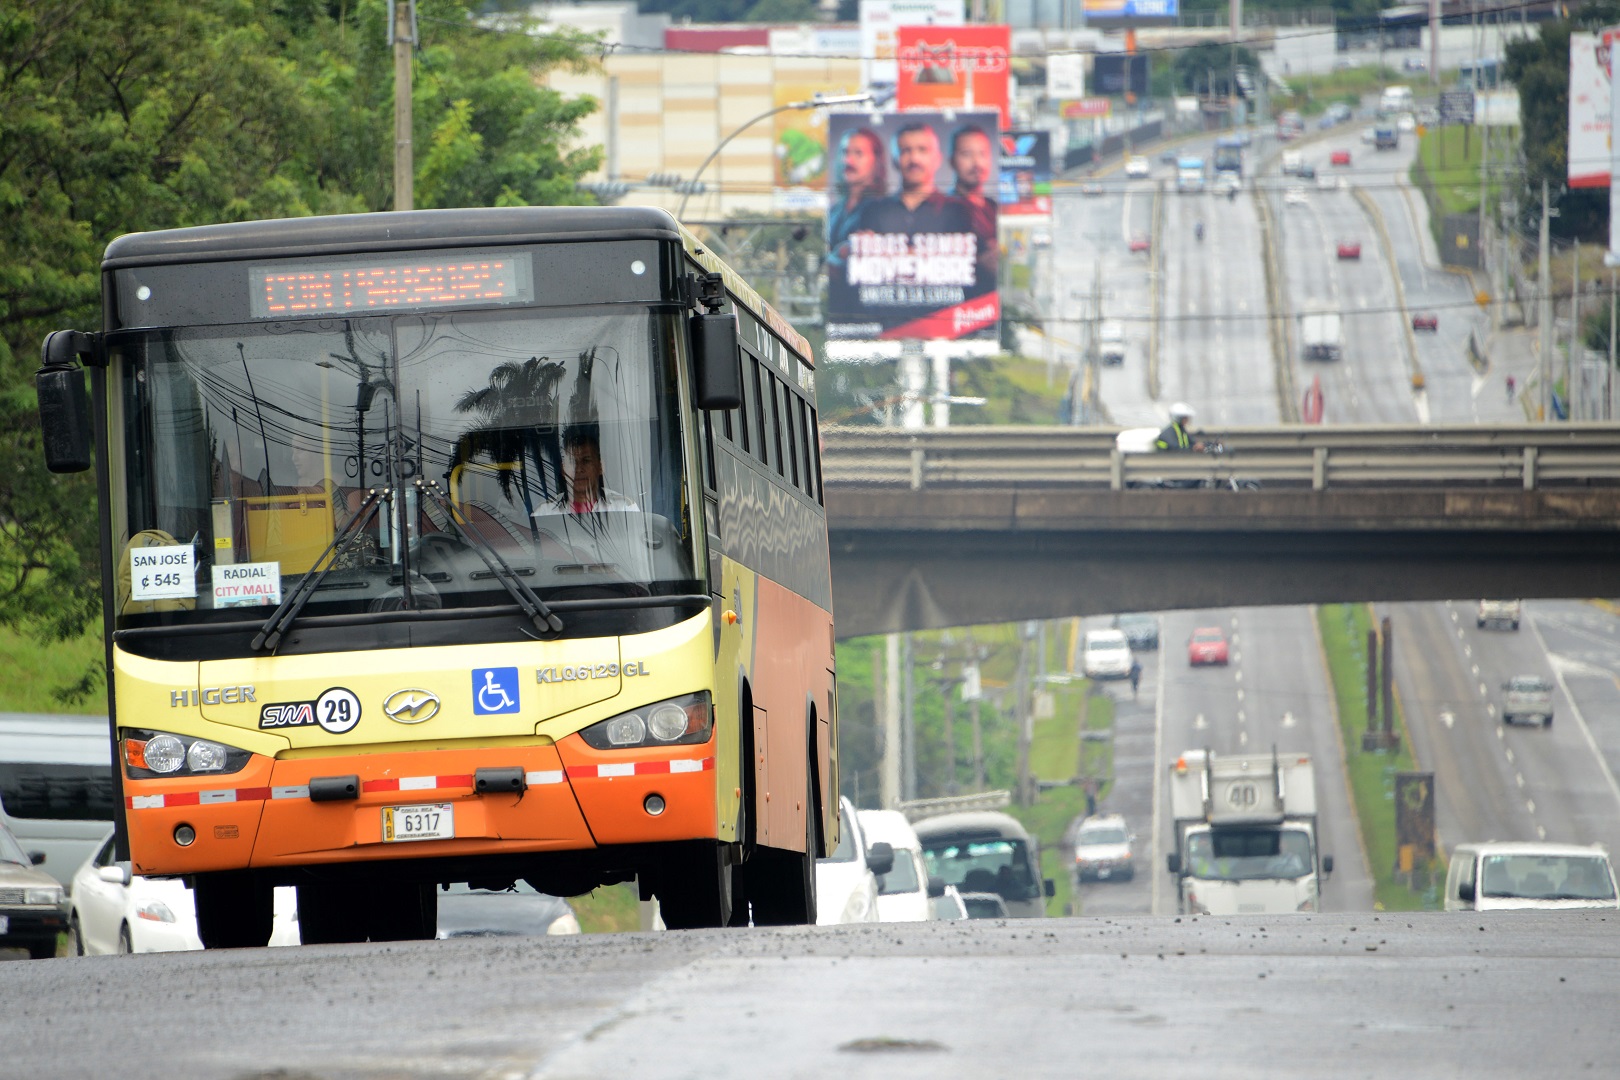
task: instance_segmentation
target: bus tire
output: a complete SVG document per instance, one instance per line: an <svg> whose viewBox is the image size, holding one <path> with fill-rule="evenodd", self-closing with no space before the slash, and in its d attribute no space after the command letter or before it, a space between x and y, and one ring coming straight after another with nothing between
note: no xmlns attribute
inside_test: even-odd
<svg viewBox="0 0 1620 1080"><path fill-rule="evenodd" d="M357 942L366 940L365 928L361 915L356 909L360 901L344 888L327 882L301 882L296 887L300 944L306 945Z"/></svg>
<svg viewBox="0 0 1620 1080"><path fill-rule="evenodd" d="M671 854L653 876L653 892L658 898L661 916L667 929L692 929L731 926L734 909L734 876L725 845L701 840Z"/></svg>
<svg viewBox="0 0 1620 1080"><path fill-rule="evenodd" d="M250 872L230 871L194 875L193 892L199 938L206 949L266 947L272 932L273 910L273 889L257 882Z"/></svg>
<svg viewBox="0 0 1620 1080"><path fill-rule="evenodd" d="M748 864L748 891L754 925L814 925L817 919L815 869L819 837L815 771L812 763L807 769L807 785L805 801L805 850L801 852L764 847L757 848Z"/></svg>
<svg viewBox="0 0 1620 1080"><path fill-rule="evenodd" d="M434 939L437 932L437 889L434 883L401 883L382 888L367 901L366 921L369 940L376 942Z"/></svg>

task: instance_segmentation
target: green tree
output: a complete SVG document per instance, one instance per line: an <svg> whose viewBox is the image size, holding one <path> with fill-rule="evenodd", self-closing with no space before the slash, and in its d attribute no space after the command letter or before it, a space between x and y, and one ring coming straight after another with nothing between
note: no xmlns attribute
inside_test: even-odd
<svg viewBox="0 0 1620 1080"><path fill-rule="evenodd" d="M23 627L45 638L70 637L94 625L99 612L97 517L92 484L86 476L51 477L42 470L32 377L39 341L51 329L99 325L99 259L106 242L122 233L232 220L389 209L392 203L393 79L384 0L11 0L0 6L0 318L0 559L0 624ZM547 68L590 63L583 38L491 31L472 21L473 0L421 0L413 98L418 206L580 202L573 184L600 162L599 150L568 149L594 101L565 99L537 81Z"/></svg>
<svg viewBox="0 0 1620 1080"><path fill-rule="evenodd" d="M1176 86L1181 93L1227 95L1236 93L1234 67L1245 67L1258 78L1261 69L1255 56L1246 48L1216 43L1206 43L1176 52L1173 65Z"/></svg>

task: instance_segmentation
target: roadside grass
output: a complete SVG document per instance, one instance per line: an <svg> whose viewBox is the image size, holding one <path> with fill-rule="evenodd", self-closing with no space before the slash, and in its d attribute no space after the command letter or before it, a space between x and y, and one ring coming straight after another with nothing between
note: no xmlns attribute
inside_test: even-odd
<svg viewBox="0 0 1620 1080"><path fill-rule="evenodd" d="M1478 132L1470 133L1465 125L1429 127L1419 139L1419 155L1410 173L1413 183L1422 186L1425 173L1445 213L1473 213L1477 211L1480 199L1480 168L1482 159L1483 141Z"/></svg>
<svg viewBox="0 0 1620 1080"><path fill-rule="evenodd" d="M105 687L85 699L70 703L57 699L56 692L78 682L90 665L104 660L103 640L99 632L72 641L43 644L29 636L9 628L0 628L0 663L19 676L0 682L0 712L57 713L107 715Z"/></svg>
<svg viewBox="0 0 1620 1080"><path fill-rule="evenodd" d="M1379 91L1387 84L1400 83L1409 75L1387 66L1355 67L1318 75L1288 75L1283 78L1293 92L1292 96L1273 95L1273 107L1277 110L1292 108L1307 116L1320 115L1331 103L1342 102L1356 108L1367 94Z"/></svg>
<svg viewBox="0 0 1620 1080"><path fill-rule="evenodd" d="M1316 615L1334 689L1352 795L1361 835L1374 880L1376 905L1383 911L1433 910L1439 906L1436 890L1415 891L1395 879L1397 853L1394 796L1395 773L1416 769L1401 706L1397 697L1394 729L1401 739L1398 753L1362 751L1361 736L1366 729L1365 687L1366 681L1366 634L1375 625L1368 605L1319 605Z"/></svg>
<svg viewBox="0 0 1620 1080"><path fill-rule="evenodd" d="M983 406L957 406L951 410L951 426L999 424L1028 425L1050 425L1058 423L1063 400L1067 392L1068 368L1057 364L1050 370L1044 360L1002 355L997 357L965 358L953 364L953 393L987 399Z"/></svg>
<svg viewBox="0 0 1620 1080"><path fill-rule="evenodd" d="M587 934L599 933L632 932L640 929L637 886L631 883L599 887L590 893L568 899L583 932Z"/></svg>
<svg viewBox="0 0 1620 1080"><path fill-rule="evenodd" d="M1055 781L1074 778L1077 760L1082 776L1101 777L1100 800L1112 782L1112 740L1081 740L1080 731L1110 731L1113 725L1114 701L1108 694L1088 694L1090 683L1078 682L1062 689L1077 689L1084 693L1084 716L1059 708L1051 720L1037 721L1031 752L1031 769L1036 778ZM1065 842L1070 824L1085 813L1086 803L1083 788L1072 783L1039 791L1031 807L1010 807L1008 812L1022 823L1039 844L1042 876L1054 882L1055 895L1047 899L1047 915L1062 916L1073 910L1074 895L1070 872L1070 853ZM1066 736L1057 730L1067 726ZM1066 772L1060 763L1068 762Z"/></svg>

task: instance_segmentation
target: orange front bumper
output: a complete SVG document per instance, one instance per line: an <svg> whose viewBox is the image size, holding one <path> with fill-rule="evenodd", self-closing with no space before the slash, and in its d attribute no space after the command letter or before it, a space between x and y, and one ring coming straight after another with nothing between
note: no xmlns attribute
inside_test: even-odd
<svg viewBox="0 0 1620 1080"><path fill-rule="evenodd" d="M599 753L574 735L557 745L386 753L280 760L255 756L245 770L229 777L125 780L126 810L135 873L170 875L249 868L269 868L379 860L577 851L602 845L683 840L717 836L714 745ZM383 807L446 802L454 807L455 838L397 843L383 841ZM473 788L477 769L521 767L528 787L522 792L479 794ZM311 780L350 775L359 778L358 797L319 802L310 800ZM183 847L173 836L180 825L189 825L197 838ZM644 804L651 793L662 796L666 809L656 816Z"/></svg>

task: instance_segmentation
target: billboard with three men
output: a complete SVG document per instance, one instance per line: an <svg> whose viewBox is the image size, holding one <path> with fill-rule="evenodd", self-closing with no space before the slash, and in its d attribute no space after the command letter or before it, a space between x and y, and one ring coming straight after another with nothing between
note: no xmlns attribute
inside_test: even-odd
<svg viewBox="0 0 1620 1080"><path fill-rule="evenodd" d="M828 116L829 165L832 171L827 218L828 270L827 336L830 342L916 339L960 341L996 340L1000 313L997 285L998 253L999 113L991 109L953 112L835 113Z"/></svg>

